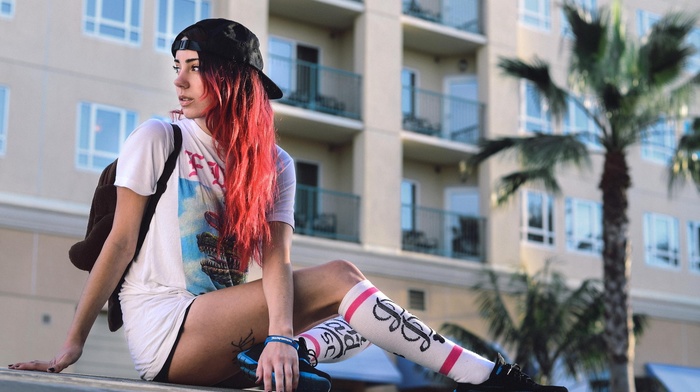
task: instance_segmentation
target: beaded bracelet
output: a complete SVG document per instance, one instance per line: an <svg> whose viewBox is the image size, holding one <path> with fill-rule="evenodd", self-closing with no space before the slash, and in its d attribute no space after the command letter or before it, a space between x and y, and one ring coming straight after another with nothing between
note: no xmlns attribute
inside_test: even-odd
<svg viewBox="0 0 700 392"><path fill-rule="evenodd" d="M290 338L285 336L277 335L270 335L265 339L265 344L266 344L270 342L277 342L286 344L291 346L295 348L295 350L298 350L299 346L297 342Z"/></svg>

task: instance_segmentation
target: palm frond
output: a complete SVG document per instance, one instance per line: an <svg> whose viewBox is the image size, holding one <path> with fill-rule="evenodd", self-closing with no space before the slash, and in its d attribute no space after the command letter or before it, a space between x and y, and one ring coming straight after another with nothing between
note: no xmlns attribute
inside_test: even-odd
<svg viewBox="0 0 700 392"><path fill-rule="evenodd" d="M521 187L526 184L538 184L544 187L549 192L557 195L562 193L551 167L540 167L538 168L521 170L511 173L500 178L495 191L495 204L499 206L503 205L514 196Z"/></svg>
<svg viewBox="0 0 700 392"><path fill-rule="evenodd" d="M524 185L528 183L538 183L553 194L558 194L560 189L553 170L558 166L566 166L570 165L581 168L590 168L590 157L588 149L575 135L555 135L537 133L527 137L509 137L490 140L483 140L480 145L479 153L473 156L469 162L472 168L495 154L509 151L518 156L522 169L501 178L497 187L495 195L497 205L502 205Z"/></svg>
<svg viewBox="0 0 700 392"><path fill-rule="evenodd" d="M498 66L503 70L505 74L517 78L527 80L533 83L548 103L550 111L555 118L561 118L566 110L566 104L567 92L555 84L549 72L549 65L543 60L536 58L530 63L517 59L500 58Z"/></svg>
<svg viewBox="0 0 700 392"><path fill-rule="evenodd" d="M596 12L579 7L574 1L566 0L563 6L563 11L574 37L572 48L572 53L570 67L573 75L582 79L579 84L585 85L590 84L598 85L599 84L595 79L601 72L591 72L592 69L597 69L601 64L601 60L604 60L608 42L607 38L608 22L607 13L602 10Z"/></svg>
<svg viewBox="0 0 700 392"><path fill-rule="evenodd" d="M474 290L481 293L478 300L479 312L482 317L488 322L490 334L497 340L501 340L505 345L516 345L519 340L518 329L515 322L508 311L498 282L498 277L495 272L488 270L484 271L486 283L480 283L474 286Z"/></svg>
<svg viewBox="0 0 700 392"><path fill-rule="evenodd" d="M700 192L700 118L697 118L693 121L691 133L682 136L675 151L668 169L668 191L672 193L675 188L679 188L689 180L693 182Z"/></svg>
<svg viewBox="0 0 700 392"><path fill-rule="evenodd" d="M643 67L645 81L651 86L662 86L674 80L682 74L683 68L695 50L687 41L687 37L694 27L697 18L686 13L670 13L665 15L654 25L646 38L646 42L639 49L641 63Z"/></svg>
<svg viewBox="0 0 700 392"><path fill-rule="evenodd" d="M524 137L507 137L492 139L485 139L479 142L479 152L471 157L468 162L470 167L475 167L484 161L499 153L510 152L519 157L520 163L529 168L548 167L559 165L571 165L583 168L590 168L590 157L586 145L579 140L575 134L557 135L538 133Z"/></svg>

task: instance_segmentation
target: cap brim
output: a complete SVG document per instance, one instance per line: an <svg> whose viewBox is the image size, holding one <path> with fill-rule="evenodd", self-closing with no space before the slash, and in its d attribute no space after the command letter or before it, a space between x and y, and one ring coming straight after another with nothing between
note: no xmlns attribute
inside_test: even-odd
<svg viewBox="0 0 700 392"><path fill-rule="evenodd" d="M283 97L283 93L281 89L266 75L262 72L259 72L262 82L269 99L279 99Z"/></svg>

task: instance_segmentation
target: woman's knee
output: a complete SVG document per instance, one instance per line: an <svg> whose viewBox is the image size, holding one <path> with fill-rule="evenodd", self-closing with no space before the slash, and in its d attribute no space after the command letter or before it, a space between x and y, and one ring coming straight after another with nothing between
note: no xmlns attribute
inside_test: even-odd
<svg viewBox="0 0 700 392"><path fill-rule="evenodd" d="M340 280L345 283L353 286L361 281L366 279L358 267L351 262L343 259L339 259L328 262L325 266L328 270L327 273L335 278Z"/></svg>

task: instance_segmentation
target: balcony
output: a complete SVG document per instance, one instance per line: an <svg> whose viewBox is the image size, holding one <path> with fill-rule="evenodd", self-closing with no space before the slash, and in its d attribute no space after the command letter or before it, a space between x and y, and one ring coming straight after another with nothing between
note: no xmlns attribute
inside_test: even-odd
<svg viewBox="0 0 700 392"><path fill-rule="evenodd" d="M425 159L441 164L446 163L454 163L464 159L465 155L475 153L478 149L477 144L484 134L484 122L485 106L480 102L449 96L404 85L402 96L402 127L405 131L409 131L404 139L404 156Z"/></svg>
<svg viewBox="0 0 700 392"><path fill-rule="evenodd" d="M485 218L479 217L467 216L452 212L429 208L402 204L402 227L403 225L402 250L437 255L453 258L481 262L485 260L484 248Z"/></svg>
<svg viewBox="0 0 700 392"><path fill-rule="evenodd" d="M438 55L460 55L475 52L477 48L485 44L486 40L483 34L483 9L481 0L403 0L402 10L404 17L402 21L404 36L404 42L406 47Z"/></svg>
<svg viewBox="0 0 700 392"><path fill-rule="evenodd" d="M295 232L299 234L351 242L359 242L359 216L360 197L356 195L297 184L295 207Z"/></svg>
<svg viewBox="0 0 700 392"><path fill-rule="evenodd" d="M479 34L483 33L481 13L482 6L480 0L453 0L449 1L443 0L403 0L403 13L417 18L447 26L464 31Z"/></svg>
<svg viewBox="0 0 700 392"><path fill-rule="evenodd" d="M347 71L320 66L309 62L299 61L279 56L271 55L270 74L283 91L284 97L279 102L289 105L336 116L359 120L361 116L361 76Z"/></svg>
<svg viewBox="0 0 700 392"><path fill-rule="evenodd" d="M317 0L270 0L269 5L270 13L274 15L316 25L342 30L352 28L355 20L364 10L364 4L362 0L334 0L330 1L326 0L321 1Z"/></svg>

